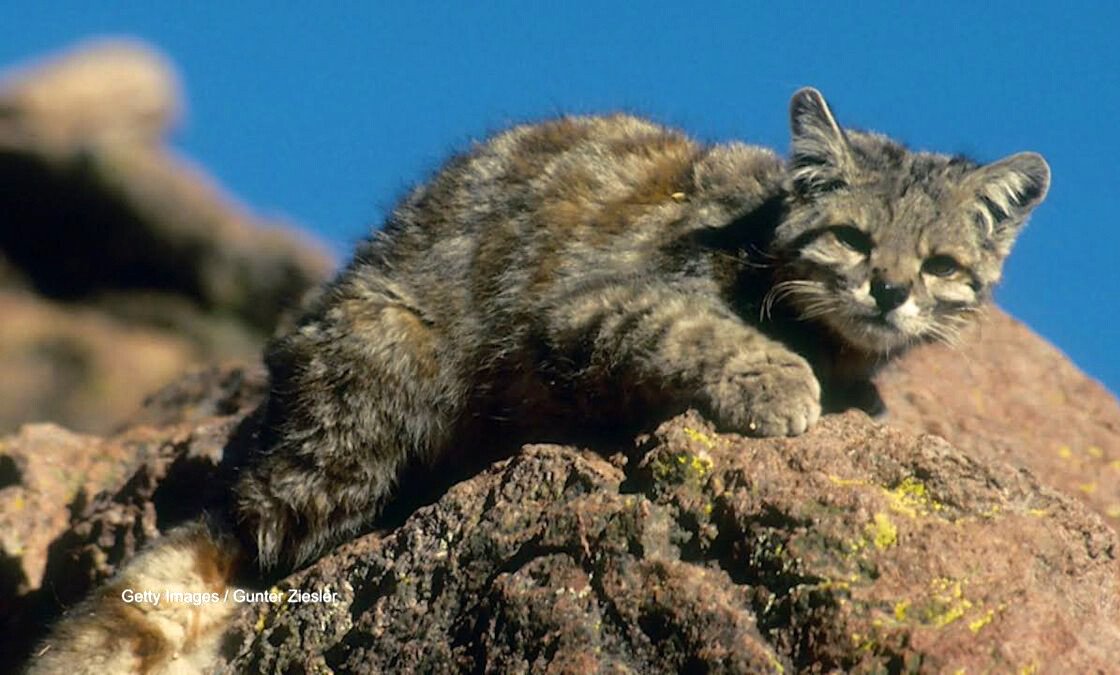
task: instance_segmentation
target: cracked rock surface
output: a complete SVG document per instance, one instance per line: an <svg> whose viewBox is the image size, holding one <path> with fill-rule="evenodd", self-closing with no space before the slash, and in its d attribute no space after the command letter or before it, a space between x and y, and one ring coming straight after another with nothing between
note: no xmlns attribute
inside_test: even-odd
<svg viewBox="0 0 1120 675"><path fill-rule="evenodd" d="M339 593L334 603L262 604L247 610L230 639L230 672L547 672L733 672L1032 669L1044 664L1077 673L1106 667L1120 646L1115 603L1100 600L1116 596L1116 535L1085 507L1038 484L1029 474L1003 465L981 465L934 436L918 437L876 426L859 413L827 418L806 436L790 440L752 440L718 433L692 413L668 421L625 461L567 447L533 445L452 490L390 533L365 537L283 583L283 588Z"/></svg>

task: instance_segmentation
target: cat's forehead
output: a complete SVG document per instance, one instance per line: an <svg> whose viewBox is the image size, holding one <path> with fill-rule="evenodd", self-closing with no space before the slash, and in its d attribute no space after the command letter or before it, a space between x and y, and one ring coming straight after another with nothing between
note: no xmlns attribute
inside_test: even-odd
<svg viewBox="0 0 1120 675"><path fill-rule="evenodd" d="M900 145L882 137L861 135L864 142L854 143L858 177L852 181L850 198L844 208L861 211L873 216L867 223L868 227L890 223L895 227L903 223L923 224L936 221L960 208L962 201L960 186L964 178L976 165L966 158L922 152L910 152Z"/></svg>
<svg viewBox="0 0 1120 675"><path fill-rule="evenodd" d="M967 160L929 153L910 153L891 143L891 153L880 153L877 162L863 164L861 177L846 189L835 192L818 202L818 208L827 221L838 224L849 223L867 231L879 245L899 247L919 253L930 250L965 249L976 247L974 228L962 226L968 215L960 186L963 177L973 165Z"/></svg>
<svg viewBox="0 0 1120 675"><path fill-rule="evenodd" d="M857 166L858 182L875 189L886 198L900 200L911 194L924 196L935 202L951 199L955 193L955 188L969 171L975 168L976 164L964 157L925 152L911 152L898 143L877 135L859 134L853 138L853 158Z"/></svg>

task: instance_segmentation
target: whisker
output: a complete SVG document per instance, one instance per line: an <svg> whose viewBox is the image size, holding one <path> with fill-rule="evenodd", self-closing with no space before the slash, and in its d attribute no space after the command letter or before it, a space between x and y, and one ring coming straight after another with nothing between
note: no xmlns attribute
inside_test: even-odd
<svg viewBox="0 0 1120 675"><path fill-rule="evenodd" d="M806 280L786 280L777 283L770 289L764 297L760 310L760 321L771 318L774 305L791 295L799 293L804 294L823 293L823 286L818 282Z"/></svg>

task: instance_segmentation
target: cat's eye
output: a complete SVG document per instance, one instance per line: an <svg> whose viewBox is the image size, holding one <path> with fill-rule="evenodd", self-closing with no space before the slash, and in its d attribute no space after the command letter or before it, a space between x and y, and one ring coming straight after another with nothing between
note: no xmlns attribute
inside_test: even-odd
<svg viewBox="0 0 1120 675"><path fill-rule="evenodd" d="M869 236L861 230L854 226L850 225L840 225L829 228L833 235L843 246L861 254L866 255L870 252L873 246L872 242Z"/></svg>
<svg viewBox="0 0 1120 675"><path fill-rule="evenodd" d="M953 258L947 255L935 255L925 260L922 266L923 273L939 277L949 277L956 274L962 270L962 266Z"/></svg>

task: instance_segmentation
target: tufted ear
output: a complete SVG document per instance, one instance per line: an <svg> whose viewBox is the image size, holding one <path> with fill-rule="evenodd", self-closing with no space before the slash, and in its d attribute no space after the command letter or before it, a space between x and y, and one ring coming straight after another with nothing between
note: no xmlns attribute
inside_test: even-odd
<svg viewBox="0 0 1120 675"><path fill-rule="evenodd" d="M851 156L847 140L823 96L814 88L809 87L798 90L793 96L790 105L790 119L792 139L791 170L793 189L802 194L831 191L846 186L845 173L851 168Z"/></svg>
<svg viewBox="0 0 1120 675"><path fill-rule="evenodd" d="M983 228L988 239L1001 255L1007 255L1031 211L1044 199L1050 185L1050 168L1042 156L1031 151L1013 155L975 170L965 179L964 187L975 198L974 210L978 224Z"/></svg>

